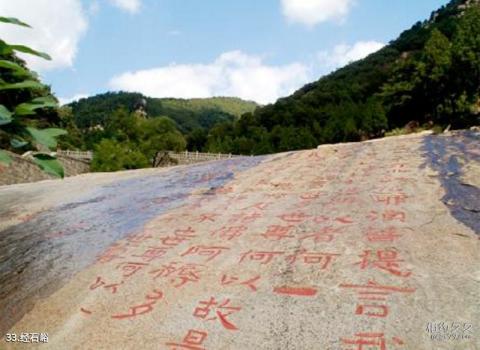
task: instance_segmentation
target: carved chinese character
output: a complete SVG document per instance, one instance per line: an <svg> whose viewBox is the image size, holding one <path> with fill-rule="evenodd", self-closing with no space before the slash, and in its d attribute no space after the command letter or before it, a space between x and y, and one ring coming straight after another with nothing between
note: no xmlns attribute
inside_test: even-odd
<svg viewBox="0 0 480 350"><path fill-rule="evenodd" d="M227 250L231 249L227 247L209 246L192 246L194 247L190 247L187 251L180 255L183 257L189 255L196 255L204 257L208 257L208 259L206 259L206 263L207 262L212 260L226 250Z"/></svg>
<svg viewBox="0 0 480 350"><path fill-rule="evenodd" d="M167 265L164 265L158 269L153 270L148 273L154 275L154 279L161 278L168 278L175 288L181 287L187 283L192 282L198 282L200 279L200 274L205 265L191 264L182 264L178 262L172 262Z"/></svg>
<svg viewBox="0 0 480 350"><path fill-rule="evenodd" d="M221 323L223 327L229 330L239 330L236 326L227 319L227 317L241 310L241 307L229 306L231 300L227 299L221 303L217 302L212 296L209 301L199 301L200 306L196 307L193 314L196 317L201 318L207 321L217 320L218 319Z"/></svg>
<svg viewBox="0 0 480 350"><path fill-rule="evenodd" d="M187 334L183 339L182 343L167 342L166 345L172 350L184 349L195 350L204 350L206 348L200 347L207 338L207 332L195 330L189 330Z"/></svg>
<svg viewBox="0 0 480 350"><path fill-rule="evenodd" d="M362 270L369 268L377 268L388 272L396 276L403 277L408 277L411 275L411 271L400 271L400 263L404 261L398 258L398 252L394 250L385 250L378 250L374 252L370 250L365 250L361 256L362 260L355 265L359 265Z"/></svg>
<svg viewBox="0 0 480 350"><path fill-rule="evenodd" d="M250 261L256 261L263 265L269 264L272 260L274 256L276 256L284 254L284 252L272 251L254 251L250 250L242 255L240 260L239 262L241 263L246 259Z"/></svg>
<svg viewBox="0 0 480 350"><path fill-rule="evenodd" d="M211 236L217 236L222 239L227 240L231 240L235 238L240 237L242 234L247 228L246 226L225 226L213 232L212 231Z"/></svg>
<svg viewBox="0 0 480 350"><path fill-rule="evenodd" d="M352 349L363 350L388 350L387 343L384 333L356 333L354 339L346 339L342 338L341 340L344 345L355 345L355 348L349 347L348 346L348 350L354 350ZM392 343L396 345L404 345L404 342L400 338L392 337Z"/></svg>
<svg viewBox="0 0 480 350"><path fill-rule="evenodd" d="M274 240L278 241L287 238L295 237L293 235L289 234L294 227L294 226L291 225L287 226L274 225L270 225L265 233L261 234L265 239Z"/></svg>

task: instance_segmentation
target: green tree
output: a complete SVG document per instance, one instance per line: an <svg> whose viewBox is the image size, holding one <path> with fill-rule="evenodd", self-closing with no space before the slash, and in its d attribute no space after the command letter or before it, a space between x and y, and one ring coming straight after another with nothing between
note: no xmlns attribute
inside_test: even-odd
<svg viewBox="0 0 480 350"><path fill-rule="evenodd" d="M178 131L174 122L168 118L161 117L139 121L140 136L138 141L140 150L151 160L158 151L166 150L181 151L186 149L187 142L181 133Z"/></svg>
<svg viewBox="0 0 480 350"><path fill-rule="evenodd" d="M150 165L150 161L142 152L138 150L136 146L128 142L121 143L114 140L104 139L95 147L94 154L94 158L91 165L92 171L100 171L107 172L132 169L145 168Z"/></svg>
<svg viewBox="0 0 480 350"><path fill-rule="evenodd" d="M203 151L206 145L207 141L208 134L206 130L198 128L197 128L187 135L187 147L189 151L199 151L199 152Z"/></svg>
<svg viewBox="0 0 480 350"><path fill-rule="evenodd" d="M430 36L421 52L399 60L394 68L392 76L388 83L383 86L382 96L389 109L391 118L402 124L395 123L392 127L402 126L413 119L422 122L433 121L437 123L441 123L450 118L453 111L449 108L448 93L450 86L450 80L452 61L452 46L448 38L437 29L433 29Z"/></svg>
<svg viewBox="0 0 480 350"><path fill-rule="evenodd" d="M61 149L81 149L86 150L84 137L82 133L75 123L71 107L67 106L63 106L58 109L58 113L60 120L59 125L68 132L68 134L59 138L58 143L58 147Z"/></svg>
<svg viewBox="0 0 480 350"><path fill-rule="evenodd" d="M457 30L454 36L452 52L453 52L453 73L452 71L453 89L451 92L453 108L457 111L457 116L452 124L456 127L465 127L480 123L480 118L477 111L474 110L475 105L480 105L480 5L469 7L460 19Z"/></svg>
<svg viewBox="0 0 480 350"><path fill-rule="evenodd" d="M434 29L429 40L427 42L422 57L418 66L423 83L421 89L421 94L427 105L427 119L430 119L437 123L445 123L451 116L454 111L450 108L448 108L449 104L446 98L450 87L449 83L452 63L452 46L448 38L438 30Z"/></svg>

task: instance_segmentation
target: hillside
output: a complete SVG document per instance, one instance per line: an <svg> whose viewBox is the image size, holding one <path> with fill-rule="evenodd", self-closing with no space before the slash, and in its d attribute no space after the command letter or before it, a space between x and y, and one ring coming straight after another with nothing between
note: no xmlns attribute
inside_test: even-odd
<svg viewBox="0 0 480 350"><path fill-rule="evenodd" d="M83 128L99 125L105 125L108 119L114 112L120 108L125 108L129 113L135 111L141 101L144 100L146 104L145 109L148 117L157 117L162 116L170 118L176 123L178 128L181 132L186 133L196 129L209 128L217 122L228 121L233 121L245 113L252 112L257 106L256 102L244 101L238 98L220 97L200 99L188 99L154 98L147 97L139 93L117 92L110 92L82 99L67 105L72 108L73 117L78 127Z"/></svg>
<svg viewBox="0 0 480 350"><path fill-rule="evenodd" d="M161 103L165 112L168 114L169 111L175 112L185 110L191 111L197 113L208 111L218 110L228 114L239 118L242 115L249 112L253 112L258 106L258 104L252 101L246 101L239 98L231 97L213 97L211 98L196 98L188 99L166 98L162 98L158 99Z"/></svg>
<svg viewBox="0 0 480 350"><path fill-rule="evenodd" d="M243 116L240 121L222 125L212 130L208 147L212 150L236 153L259 154L313 147L318 144L331 142L354 141L381 136L387 131L403 126L411 121L419 125L438 125L443 127L450 124L456 129L479 123L480 71L480 12L478 0L455 0L431 14L430 19L417 23L384 48L362 60L353 63L301 88L292 95Z"/></svg>

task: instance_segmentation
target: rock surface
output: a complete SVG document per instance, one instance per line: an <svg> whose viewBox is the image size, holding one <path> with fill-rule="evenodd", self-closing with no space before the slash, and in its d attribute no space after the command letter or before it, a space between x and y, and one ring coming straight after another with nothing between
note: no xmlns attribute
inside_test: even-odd
<svg viewBox="0 0 480 350"><path fill-rule="evenodd" d="M437 136L421 135L394 137L371 142L323 146L312 150L261 157L250 157L168 169L152 169L110 174L89 174L58 181L0 187L0 331L31 342L38 339L33 333L48 333L48 341L35 345L42 349L365 349L480 349L480 227L479 194L480 136L474 131ZM0 348L26 348L26 343L8 341L3 337Z"/></svg>

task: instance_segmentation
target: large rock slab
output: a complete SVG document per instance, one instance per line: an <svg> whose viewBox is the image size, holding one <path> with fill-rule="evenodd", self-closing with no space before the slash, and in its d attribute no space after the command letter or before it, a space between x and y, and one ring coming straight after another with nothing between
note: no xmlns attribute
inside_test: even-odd
<svg viewBox="0 0 480 350"><path fill-rule="evenodd" d="M472 132L437 136L421 135L389 138L373 142L323 146L318 149L261 157L247 157L198 165L107 174L88 174L64 180L0 187L0 330L10 338L3 338L0 348L25 348L20 339L42 349L410 349L480 349L480 250L477 176L480 159L479 135Z"/></svg>

